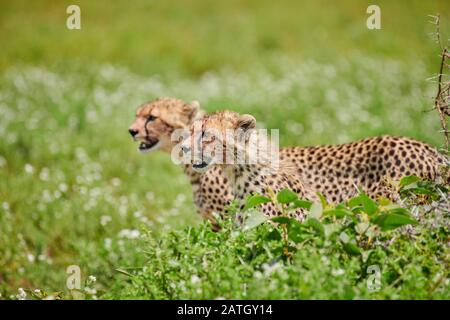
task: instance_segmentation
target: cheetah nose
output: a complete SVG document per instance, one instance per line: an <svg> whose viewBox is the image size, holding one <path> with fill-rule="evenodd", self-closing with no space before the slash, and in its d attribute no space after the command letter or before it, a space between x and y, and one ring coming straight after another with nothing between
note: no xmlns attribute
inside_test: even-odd
<svg viewBox="0 0 450 320"><path fill-rule="evenodd" d="M132 137L135 137L138 133L138 131L133 129L130 129L128 130Z"/></svg>

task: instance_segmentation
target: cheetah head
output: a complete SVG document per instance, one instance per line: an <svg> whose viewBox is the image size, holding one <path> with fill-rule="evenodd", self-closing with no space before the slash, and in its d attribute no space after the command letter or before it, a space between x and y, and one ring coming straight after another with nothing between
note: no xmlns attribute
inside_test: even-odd
<svg viewBox="0 0 450 320"><path fill-rule="evenodd" d="M196 171L203 172L215 164L235 164L238 159L238 154L244 147L249 138L248 135L256 126L256 121L254 117L247 114L241 115L235 112L229 111L221 111L213 114L204 116L192 124L188 135L182 143L181 148L184 154L187 155Z"/></svg>
<svg viewBox="0 0 450 320"><path fill-rule="evenodd" d="M197 101L187 103L179 99L171 98L160 98L154 101L142 104L137 110L135 119L129 129L129 132L135 141L140 141L138 149L142 152L147 152L159 149L168 152L172 149L174 143L171 140L171 135L174 130L188 127L200 113L200 107Z"/></svg>

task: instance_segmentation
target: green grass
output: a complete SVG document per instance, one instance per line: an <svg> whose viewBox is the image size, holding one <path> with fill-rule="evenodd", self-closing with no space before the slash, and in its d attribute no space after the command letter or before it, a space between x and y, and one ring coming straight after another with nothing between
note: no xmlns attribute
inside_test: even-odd
<svg viewBox="0 0 450 320"><path fill-rule="evenodd" d="M280 129L281 145L308 145L322 143L338 143L379 134L406 135L439 146L443 143L436 114L422 112L430 108L436 85L425 80L435 72L438 63L436 46L426 35L434 29L427 22L427 14L440 12L446 17L450 11L447 1L382 2L382 31L370 31L365 28L365 3L348 1L332 6L321 1L304 3L289 1L283 6L267 1L214 3L209 1L196 1L189 5L172 2L138 1L134 9L125 0L112 4L81 0L82 31L65 30L65 9L69 2L35 1L3 1L0 12L0 38L3 44L0 61L0 292L3 298L15 298L19 288L38 289L68 297L66 268L70 265L80 265L83 281L94 274L98 298L218 298L445 298L449 296L448 279L430 292L430 287L441 275L441 261L433 260L433 254L449 258L441 251L442 241L421 229L418 241L401 241L385 259L406 274L405 279L374 294L366 291L364 282L354 282L361 273L361 266L336 248L324 248L312 243L296 254L294 264L282 265L273 278L260 270L274 258L267 251L241 265L238 258L250 250L248 246L265 247L261 238L270 226L264 225L231 239L228 233L212 233L196 214L188 181L166 154L141 155L127 133L136 105L159 96L173 96L188 100L198 100L209 111L225 108L254 114L261 125ZM194 280L187 291L164 292L154 278L152 260L159 251L159 267L170 267L173 252L184 240L183 261L178 273L170 269L169 282L179 286L181 277ZM210 268L220 270L207 286L215 290L197 291L197 277L204 283L203 271L191 269L206 252L211 253ZM447 32L450 18L445 18L442 31ZM121 269L133 274L133 279L115 270ZM342 269L345 273L335 278L333 271ZM262 272L262 280L254 278L255 271ZM245 282L248 291L239 290Z"/></svg>
<svg viewBox="0 0 450 320"><path fill-rule="evenodd" d="M367 17L366 10L371 1L346 0L336 3L324 0L314 1L303 1L289 0L281 3L268 0L230 1L193 0L189 1L133 1L133 5L124 0L114 1L113 5L106 1L55 1L48 0L32 1L2 1L0 13L0 39L3 43L0 58L0 70L18 62L71 65L73 59L84 62L100 61L129 66L133 71L146 74L155 72L163 74L178 72L189 75L200 75L210 70L219 71L224 65L242 71L255 62L263 62L269 57L279 52L298 59L316 59L322 62L332 60L339 56L350 56L358 52L365 55L403 59L419 59L433 65L437 52L434 46L428 45L430 29L428 14L442 13L444 38L449 37L450 15L450 5L447 0L419 1L377 1L382 13L382 31L370 31L365 26ZM67 6L76 3L81 7L82 29L78 31L70 31L65 28Z"/></svg>

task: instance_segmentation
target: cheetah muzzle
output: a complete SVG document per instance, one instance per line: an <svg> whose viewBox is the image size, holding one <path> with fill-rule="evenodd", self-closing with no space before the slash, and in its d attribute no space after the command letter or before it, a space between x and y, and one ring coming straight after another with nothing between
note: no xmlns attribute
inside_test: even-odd
<svg viewBox="0 0 450 320"><path fill-rule="evenodd" d="M145 142L141 142L138 147L138 150L141 152L148 152L154 150L152 149L156 149L159 142L159 140L157 139L153 139L147 138Z"/></svg>

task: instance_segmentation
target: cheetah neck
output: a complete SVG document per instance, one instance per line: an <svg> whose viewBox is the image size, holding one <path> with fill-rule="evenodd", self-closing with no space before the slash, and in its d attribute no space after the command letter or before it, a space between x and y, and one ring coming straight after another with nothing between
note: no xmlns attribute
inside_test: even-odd
<svg viewBox="0 0 450 320"><path fill-rule="evenodd" d="M265 165L257 164L229 165L225 165L223 170L225 175L229 180L230 184L233 188L233 193L237 200L241 201L251 194L255 193L262 194L266 194L269 189L277 189L279 185L286 181L288 177L294 174L294 165L289 161L282 161L277 167L273 167Z"/></svg>
<svg viewBox="0 0 450 320"><path fill-rule="evenodd" d="M187 175L192 186L198 185L200 182L201 173L198 172L193 169L192 165L188 164L182 165L184 173Z"/></svg>
<svg viewBox="0 0 450 320"><path fill-rule="evenodd" d="M233 151L234 155L234 163L224 165L224 172L233 187L234 196L239 200L243 200L247 196L253 193L265 194L269 188L273 189L282 184L281 181L286 181L286 177L291 176L295 174L295 165L289 160L281 160L279 156L279 148L272 143L265 132L252 131L244 144L237 144ZM240 162L242 159L246 160Z"/></svg>

